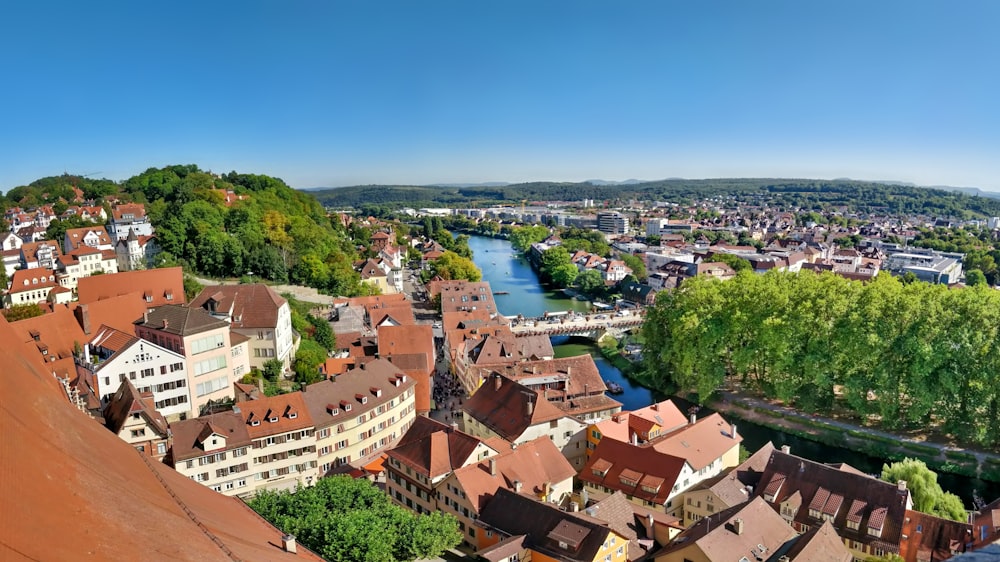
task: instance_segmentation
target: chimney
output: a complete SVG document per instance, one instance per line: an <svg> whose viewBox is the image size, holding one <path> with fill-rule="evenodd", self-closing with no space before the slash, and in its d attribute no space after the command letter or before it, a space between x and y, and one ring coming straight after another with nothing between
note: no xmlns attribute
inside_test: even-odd
<svg viewBox="0 0 1000 562"><path fill-rule="evenodd" d="M649 407L654 411L658 411L658 403L655 403L655 402Z"/></svg>
<svg viewBox="0 0 1000 562"><path fill-rule="evenodd" d="M574 513L579 511L579 503L576 501L571 501L569 505L569 511Z"/></svg>
<svg viewBox="0 0 1000 562"><path fill-rule="evenodd" d="M84 305L80 305L73 311L84 333L88 335L91 333L91 327L89 315L89 306L85 304Z"/></svg>
<svg viewBox="0 0 1000 562"><path fill-rule="evenodd" d="M290 534L282 535L282 547L284 551L289 553L296 554L297 552L296 540L295 536Z"/></svg>
<svg viewBox="0 0 1000 562"><path fill-rule="evenodd" d="M516 493L520 493L522 488L522 484L520 480L514 480L513 482L514 492Z"/></svg>
<svg viewBox="0 0 1000 562"><path fill-rule="evenodd" d="M499 374L495 374L494 377L494 383L495 391L499 391L502 385L502 380Z"/></svg>
<svg viewBox="0 0 1000 562"><path fill-rule="evenodd" d="M738 438L737 428L736 424L732 424L731 427L731 436L734 440ZM303 389L305 388L304 386Z"/></svg>
<svg viewBox="0 0 1000 562"><path fill-rule="evenodd" d="M690 424L692 424L692 425L696 423L696 415L695 413L691 413L689 419Z"/></svg>
<svg viewBox="0 0 1000 562"><path fill-rule="evenodd" d="M744 528L744 524L743 519L737 518L733 520L733 532L738 535L742 535Z"/></svg>
<svg viewBox="0 0 1000 562"><path fill-rule="evenodd" d="M567 366L566 371L566 373L568 376L571 375L571 366Z"/></svg>
<svg viewBox="0 0 1000 562"><path fill-rule="evenodd" d="M646 534L646 538L650 539L654 539L654 518L652 513L648 513L644 519L643 523L645 530Z"/></svg>
<svg viewBox="0 0 1000 562"><path fill-rule="evenodd" d="M143 317L144 324L149 322L149 314L147 309L147 312L144 312Z"/></svg>
<svg viewBox="0 0 1000 562"><path fill-rule="evenodd" d="M162 329L164 329L168 328L168 321L165 317L162 322Z"/></svg>
<svg viewBox="0 0 1000 562"><path fill-rule="evenodd" d="M457 421L453 421L450 425L452 431L458 431L459 429L459 425Z"/></svg>
<svg viewBox="0 0 1000 562"><path fill-rule="evenodd" d="M781 448L781 452L785 454L790 454L790 446L788 445L782 445Z"/></svg>
<svg viewBox="0 0 1000 562"><path fill-rule="evenodd" d="M490 475L492 476L496 476L497 472L496 461L496 459L491 457L491 458L487 459L489 460L489 467Z"/></svg>
<svg viewBox="0 0 1000 562"><path fill-rule="evenodd" d="M907 481L903 480L898 480L897 485L899 491L906 491L907 489Z"/></svg>
<svg viewBox="0 0 1000 562"><path fill-rule="evenodd" d="M526 411L526 416L530 417L533 413L534 404L533 403L533 397L528 395L525 407Z"/></svg>

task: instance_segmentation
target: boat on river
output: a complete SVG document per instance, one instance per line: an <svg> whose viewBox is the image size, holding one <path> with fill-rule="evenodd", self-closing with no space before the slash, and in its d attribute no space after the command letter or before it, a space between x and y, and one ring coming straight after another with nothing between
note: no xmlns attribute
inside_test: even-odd
<svg viewBox="0 0 1000 562"><path fill-rule="evenodd" d="M608 389L608 392L612 394L621 394L624 392L624 388L620 384L610 381L606 380L605 383Z"/></svg>

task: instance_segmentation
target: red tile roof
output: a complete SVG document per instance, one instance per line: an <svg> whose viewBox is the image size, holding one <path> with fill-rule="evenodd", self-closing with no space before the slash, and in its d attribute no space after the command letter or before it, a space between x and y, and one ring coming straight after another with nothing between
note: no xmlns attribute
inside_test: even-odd
<svg viewBox="0 0 1000 562"><path fill-rule="evenodd" d="M411 468L419 473L432 479L445 475L464 465L481 442L478 438L460 431L428 417L417 416L413 424L400 439L392 450L388 451L388 456Z"/></svg>
<svg viewBox="0 0 1000 562"><path fill-rule="evenodd" d="M304 400L302 391L269 397L264 397L240 403L240 414L245 423L251 439L255 439L277 434L314 427L315 423Z"/></svg>
<svg viewBox="0 0 1000 562"><path fill-rule="evenodd" d="M186 300L183 284L183 272L181 267L166 268L134 271L86 277L79 280L77 290L79 303L85 304L123 295L139 292L146 306L153 307L168 304L184 304Z"/></svg>
<svg viewBox="0 0 1000 562"><path fill-rule="evenodd" d="M514 442L531 426L559 419L565 416L563 412L543 398L539 393L500 375L496 375L482 384L472 397L466 400L463 407L463 411L507 441Z"/></svg>
<svg viewBox="0 0 1000 562"><path fill-rule="evenodd" d="M281 551L281 532L256 515L242 501L220 495L163 465L149 460L102 426L90 420L68 402L45 365L36 356L23 353L16 346L0 345L0 361L7 375L0 378L0 396L21 396L19 400L5 400L0 408L0 474L0 506L29 506L0 525L0 557L16 560L145 559L168 554L171 559L196 561L267 560L291 560L297 557ZM6 321L0 319L0 341L16 341L19 337ZM299 559L321 560L300 545Z"/></svg>
<svg viewBox="0 0 1000 562"><path fill-rule="evenodd" d="M231 323L234 328L274 328L278 322L278 310L288 302L269 286L260 283L250 284L214 286L206 286L191 302L189 306L209 309L209 300L213 301L216 310L221 314L231 315Z"/></svg>

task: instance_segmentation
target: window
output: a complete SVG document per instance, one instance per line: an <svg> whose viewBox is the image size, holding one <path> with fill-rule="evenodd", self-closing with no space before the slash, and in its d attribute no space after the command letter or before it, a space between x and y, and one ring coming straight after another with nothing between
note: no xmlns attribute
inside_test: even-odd
<svg viewBox="0 0 1000 562"><path fill-rule="evenodd" d="M136 430L131 430L131 437L135 438L144 436L145 434L145 428L141 428Z"/></svg>
<svg viewBox="0 0 1000 562"><path fill-rule="evenodd" d="M215 349L223 347L225 343L223 334L215 334L192 341L191 350L192 355L194 355Z"/></svg>
<svg viewBox="0 0 1000 562"><path fill-rule="evenodd" d="M195 363L194 368L194 373L196 377L210 372L226 368L226 358L223 356L217 356Z"/></svg>
<svg viewBox="0 0 1000 562"><path fill-rule="evenodd" d="M157 443L157 453L158 455L162 455L166 454L166 443Z"/></svg>

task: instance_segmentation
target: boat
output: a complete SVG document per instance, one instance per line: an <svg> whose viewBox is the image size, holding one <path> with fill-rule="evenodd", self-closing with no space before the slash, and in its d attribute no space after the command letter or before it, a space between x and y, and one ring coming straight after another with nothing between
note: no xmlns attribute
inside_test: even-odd
<svg viewBox="0 0 1000 562"><path fill-rule="evenodd" d="M580 301L584 301L588 300L586 296L581 294L579 294L575 296L575 299Z"/></svg>
<svg viewBox="0 0 1000 562"><path fill-rule="evenodd" d="M608 388L608 392L611 394L621 394L624 392L624 388L619 384L612 381L607 381L606 379L605 383Z"/></svg>
<svg viewBox="0 0 1000 562"><path fill-rule="evenodd" d="M509 291L495 291L494 290L493 295L508 295L510 294Z"/></svg>

